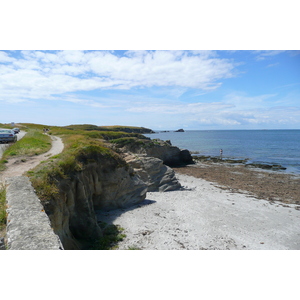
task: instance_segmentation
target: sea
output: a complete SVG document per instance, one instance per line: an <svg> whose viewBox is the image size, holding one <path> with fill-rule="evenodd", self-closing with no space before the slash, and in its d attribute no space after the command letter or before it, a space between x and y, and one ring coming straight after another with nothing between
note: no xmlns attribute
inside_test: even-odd
<svg viewBox="0 0 300 300"><path fill-rule="evenodd" d="M197 153L197 155L216 156L220 156L220 148L223 152L223 158L236 159L249 159L247 163L256 163L279 164L287 169L283 172L290 173L300 174L300 130L189 130L182 132L176 132L172 131L166 132L157 132L153 134L144 134L152 139L170 140L173 146L176 146L182 149L187 149L193 153Z"/></svg>

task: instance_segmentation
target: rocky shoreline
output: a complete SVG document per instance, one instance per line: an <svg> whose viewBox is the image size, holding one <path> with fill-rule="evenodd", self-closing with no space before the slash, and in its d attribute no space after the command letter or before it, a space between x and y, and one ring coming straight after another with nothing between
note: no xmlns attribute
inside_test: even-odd
<svg viewBox="0 0 300 300"><path fill-rule="evenodd" d="M241 193L249 194L256 198L268 200L272 202L277 201L287 204L294 204L299 205L295 208L300 210L300 176L272 170L271 171L260 169L256 167L250 167L245 164L224 163L209 161L198 161L196 164L182 167L173 168L176 173L183 174L206 180L213 183L220 188Z"/></svg>
<svg viewBox="0 0 300 300"><path fill-rule="evenodd" d="M136 249L145 250L293 250L300 250L300 243L299 210L293 209L297 206L293 204L286 205L279 203L275 203L262 199L257 199L247 194L220 188L208 181L201 178L175 173L183 188L179 190L162 193L158 192L149 192L143 202L128 208L97 212L99 220L125 228L126 238L118 244L120 250ZM188 167L193 170L198 167Z"/></svg>
<svg viewBox="0 0 300 300"><path fill-rule="evenodd" d="M286 170L287 168L281 165L276 163L256 162L249 162L249 158L243 159L223 158L212 156L196 155L192 157L195 161L202 162L224 163L235 164L243 164L245 167L258 168L266 170L271 170L275 171Z"/></svg>

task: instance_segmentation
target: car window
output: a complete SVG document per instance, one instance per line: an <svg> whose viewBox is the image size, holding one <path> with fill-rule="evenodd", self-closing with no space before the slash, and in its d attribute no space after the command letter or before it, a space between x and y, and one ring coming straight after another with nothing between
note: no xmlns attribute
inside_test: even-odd
<svg viewBox="0 0 300 300"><path fill-rule="evenodd" d="M1 133L12 133L12 130L0 130Z"/></svg>

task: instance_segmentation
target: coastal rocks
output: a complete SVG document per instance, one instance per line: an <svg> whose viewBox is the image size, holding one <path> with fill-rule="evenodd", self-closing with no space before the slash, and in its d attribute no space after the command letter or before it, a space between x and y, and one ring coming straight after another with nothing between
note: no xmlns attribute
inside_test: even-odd
<svg viewBox="0 0 300 300"><path fill-rule="evenodd" d="M184 130L183 129L179 129L174 132L184 132Z"/></svg>
<svg viewBox="0 0 300 300"><path fill-rule="evenodd" d="M210 156L198 155L197 156L193 156L194 161L206 162L221 163L238 164L242 164L246 167L251 168L260 168L266 170L278 171L282 170L286 170L286 168L278 164L272 164L256 162L248 163L248 159L237 159L223 158Z"/></svg>
<svg viewBox="0 0 300 300"><path fill-rule="evenodd" d="M205 161L217 163L223 163L240 164L244 164L249 160L247 159L238 159L222 158L222 159L218 156L219 157L214 156L196 155L198 156L193 156L193 159L200 162Z"/></svg>
<svg viewBox="0 0 300 300"><path fill-rule="evenodd" d="M98 239L102 236L102 231L97 222L95 211L97 209L106 209L121 208L138 203L144 200L146 196L147 186L138 176L131 173L129 167L119 167L113 159L105 159L102 164L98 163L90 163L85 166L83 171L75 173L69 178L60 180L58 183L59 195L44 203L45 210L49 217L55 233L60 237L65 249L85 249L94 241Z"/></svg>
<svg viewBox="0 0 300 300"><path fill-rule="evenodd" d="M175 146L172 146L170 141L164 141L157 139L153 140L143 140L143 143L136 143L135 145L131 145L128 147L126 146L120 151L125 152L129 152L148 156L157 158L162 160L164 164L165 164L171 167L183 164L188 164L193 163L193 158L188 150L182 150Z"/></svg>
<svg viewBox="0 0 300 300"><path fill-rule="evenodd" d="M180 184L176 178L174 170L167 166L163 164L162 160L157 158L144 156L128 156L126 160L127 162L147 185L148 187L148 192L157 191L163 192L177 190L181 188Z"/></svg>
<svg viewBox="0 0 300 300"><path fill-rule="evenodd" d="M281 166L282 165L277 164L273 164L259 163L248 163L250 164L246 164L245 167L261 168L261 169L277 171L278 170L286 170L286 168Z"/></svg>

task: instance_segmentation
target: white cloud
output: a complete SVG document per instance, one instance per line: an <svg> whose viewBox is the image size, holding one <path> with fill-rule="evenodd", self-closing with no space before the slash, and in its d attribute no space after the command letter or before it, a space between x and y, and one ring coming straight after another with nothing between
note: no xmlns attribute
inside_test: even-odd
<svg viewBox="0 0 300 300"><path fill-rule="evenodd" d="M264 60L270 57L273 57L274 56L282 53L286 51L284 50L266 50L264 51L254 51L255 54L257 54L256 59L256 60L261 61L259 60Z"/></svg>
<svg viewBox="0 0 300 300"><path fill-rule="evenodd" d="M20 51L18 57L9 56L6 52L0 52L0 92L7 95L13 90L20 93L20 98L27 97L48 97L53 94L95 89L129 89L133 87L176 87L180 89L193 88L205 90L211 90L219 87L223 79L233 77L233 72L236 65L229 60L217 58L215 53L206 51L198 53L183 51L130 51L121 56L114 52L108 51L93 51L89 52L79 51L62 51L54 52L32 51Z"/></svg>
<svg viewBox="0 0 300 300"><path fill-rule="evenodd" d="M14 58L10 57L6 52L2 51L0 51L0 63L5 63L14 61Z"/></svg>
<svg viewBox="0 0 300 300"><path fill-rule="evenodd" d="M224 126L227 128L259 126L269 126L276 128L278 123L283 124L300 124L300 111L299 107L288 106L292 103L285 103L288 104L279 106L273 101L268 101L277 95L270 94L254 96L250 96L240 93L231 93L223 98L222 101L206 103L199 102L197 103L184 103L179 101L170 103L161 101L150 101L151 105L149 104L135 102L128 104L127 111L133 113L142 115L149 118L160 116L162 124L165 124L165 128L173 128L180 127L183 121L187 124L196 128L201 128L201 126Z"/></svg>

